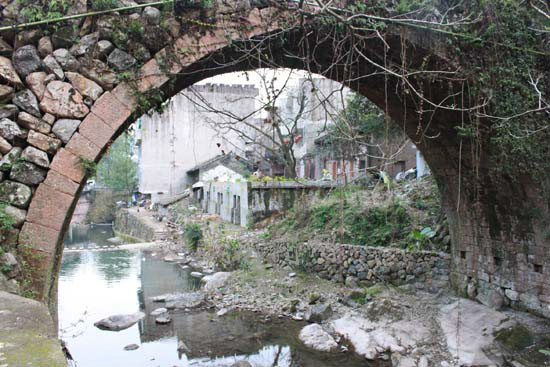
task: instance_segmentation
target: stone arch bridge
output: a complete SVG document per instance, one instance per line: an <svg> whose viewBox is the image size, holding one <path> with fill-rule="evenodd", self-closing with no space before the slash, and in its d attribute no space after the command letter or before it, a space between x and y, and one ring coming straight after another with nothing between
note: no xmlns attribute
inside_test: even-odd
<svg viewBox="0 0 550 367"><path fill-rule="evenodd" d="M283 8L269 1L219 0L211 8L189 1L175 15L144 6L117 13L90 16L17 30L2 30L0 41L0 149L3 156L0 166L0 200L9 204L7 211L15 217L17 222L3 245L28 265L26 277L37 298L46 301L54 299L63 246L63 237L84 184L90 162L98 162L112 142L143 112L196 82L221 73L265 67L285 67L305 69L343 83L385 109L390 116L402 126L424 155L440 188L452 238L452 283L458 291L491 303L507 302L550 317L550 237L544 227L550 224L548 191L528 176L513 180L507 175L493 172L490 168L498 163L491 154L498 146L474 143L461 137L456 128L472 112L466 108L461 110L440 107L464 85L451 78L443 81L428 73L406 81L391 66L407 65L408 70L438 70L451 73L461 67L448 54L444 37L422 29L392 23L385 28L383 37L375 33L367 34L358 41L336 37L342 29L330 22L316 21L314 8L308 9L305 16L287 3ZM3 24L13 24L19 12L17 2L0 1L3 6ZM541 220L526 221L523 212L535 208ZM86 12L86 1L75 1L76 14ZM344 51L354 49L358 58ZM415 88L423 93L412 93Z"/></svg>

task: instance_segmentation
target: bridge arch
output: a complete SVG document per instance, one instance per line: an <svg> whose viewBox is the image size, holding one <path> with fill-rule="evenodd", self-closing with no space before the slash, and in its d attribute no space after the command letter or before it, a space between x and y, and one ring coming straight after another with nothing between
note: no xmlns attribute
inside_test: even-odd
<svg viewBox="0 0 550 367"><path fill-rule="evenodd" d="M445 39L421 29L390 25L382 38L373 33L358 39L339 37L337 25L305 20L298 13L253 1L219 2L216 12L205 17L216 22L205 22L204 10L186 10L181 17L171 19L173 28L162 29L144 13L131 20L142 19L144 44L138 45L143 55L141 67L128 68L137 61L117 48L109 54L109 66L120 69L116 78L113 70L104 64L105 55L95 53L100 41L110 39L116 45L114 19L108 15L84 20L80 41L66 41L58 29L51 38L54 46L49 49L37 29L4 36L17 46L11 51L13 63L7 58L0 59L0 80L19 91L16 95L19 116L7 116L17 122L8 143L23 148L30 146L46 153L51 163L43 165L36 180L21 179L11 173L0 185L0 198L27 211L17 239L18 253L32 268L30 280L38 298L47 301L54 298L63 248L63 237L86 179L86 162L97 162L116 138L143 112L202 79L227 72L274 66L308 70L342 83L373 101L400 124L425 157L442 193L452 239L452 284L461 292L488 302L499 298L550 317L550 283L544 280L550 272L550 239L544 228L549 222L548 177L539 182L525 174L512 180L509 173L495 173L490 166L499 163L494 151L498 146L465 138L456 127L473 119L469 101L464 98L465 80L451 77L460 66L448 56ZM66 141L57 139L44 123L51 125L63 118L78 120L78 127ZM405 64L407 69L419 72L405 80L396 67ZM429 70L438 70L444 77L434 79ZM29 93L39 99L34 106L32 96L24 98ZM353 55L342 50L355 49ZM67 49L80 58L71 56Z"/></svg>

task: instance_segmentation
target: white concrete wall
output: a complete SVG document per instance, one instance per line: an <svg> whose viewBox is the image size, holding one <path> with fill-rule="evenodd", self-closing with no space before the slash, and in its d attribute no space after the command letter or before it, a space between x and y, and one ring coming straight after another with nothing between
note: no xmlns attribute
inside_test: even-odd
<svg viewBox="0 0 550 367"><path fill-rule="evenodd" d="M181 193L189 183L186 171L201 163L222 153L232 151L243 155L244 143L234 133L215 128L215 122L221 122L222 117L204 106L204 101L215 109L239 116L246 116L255 111L257 90L254 86L201 85L189 88L171 99L162 114L144 115L141 119L141 138L139 170L139 190L143 193L150 193L156 197L158 193L168 196Z"/></svg>
<svg viewBox="0 0 550 367"><path fill-rule="evenodd" d="M234 196L236 195L240 196L240 209L241 213L240 218L240 225L244 227L248 226L248 198L249 182L243 182L232 183L224 182L206 182L203 187L204 193L204 198L202 202L202 209L211 214L216 214L216 205L218 194L219 193L223 194L223 204L221 205L219 215L224 221L231 222L232 216L232 209L234 206Z"/></svg>

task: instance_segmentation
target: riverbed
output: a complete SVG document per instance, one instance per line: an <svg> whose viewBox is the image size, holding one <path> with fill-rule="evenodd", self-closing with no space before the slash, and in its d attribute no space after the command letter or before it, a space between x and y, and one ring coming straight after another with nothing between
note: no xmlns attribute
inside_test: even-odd
<svg viewBox="0 0 550 367"><path fill-rule="evenodd" d="M151 301L151 297L172 292L183 292L196 290L200 287L199 280L190 276L191 269L183 269L179 264L164 262L155 249L147 249L115 250L105 251L83 251L75 253L66 253L63 258L59 282L59 333L78 367L107 366L115 367L138 366L230 366L237 361L246 360L256 367L280 366L305 367L345 367L374 366L358 356L341 353L319 353L306 348L298 339L298 334L304 323L286 319L272 319L256 313L246 312L233 312L221 317L217 316L214 310L182 311L170 311L172 322L167 325L156 324L155 317L149 314L160 305ZM108 245L107 239L113 236L111 227L82 228L67 237L66 246L87 248ZM116 314L130 314L138 311L144 312L147 316L132 327L118 332L100 330L92 324L103 318ZM177 350L182 341L188 350L183 353ZM125 351L124 346L134 344L139 348Z"/></svg>

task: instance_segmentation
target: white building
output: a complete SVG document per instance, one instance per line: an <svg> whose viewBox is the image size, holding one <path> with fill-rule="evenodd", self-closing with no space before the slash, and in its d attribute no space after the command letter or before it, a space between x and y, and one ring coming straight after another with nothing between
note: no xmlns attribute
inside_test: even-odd
<svg viewBox="0 0 550 367"><path fill-rule="evenodd" d="M233 132L225 130L213 123L234 116L247 116L254 113L258 93L258 89L250 85L213 85L208 84L194 86L183 91L170 100L161 114L143 115L138 124L136 138L139 149L139 192L152 195L153 203L159 198L176 195L184 191L191 181L187 174L189 169L218 155L231 152L244 155L244 142ZM225 112L221 115L212 110Z"/></svg>

